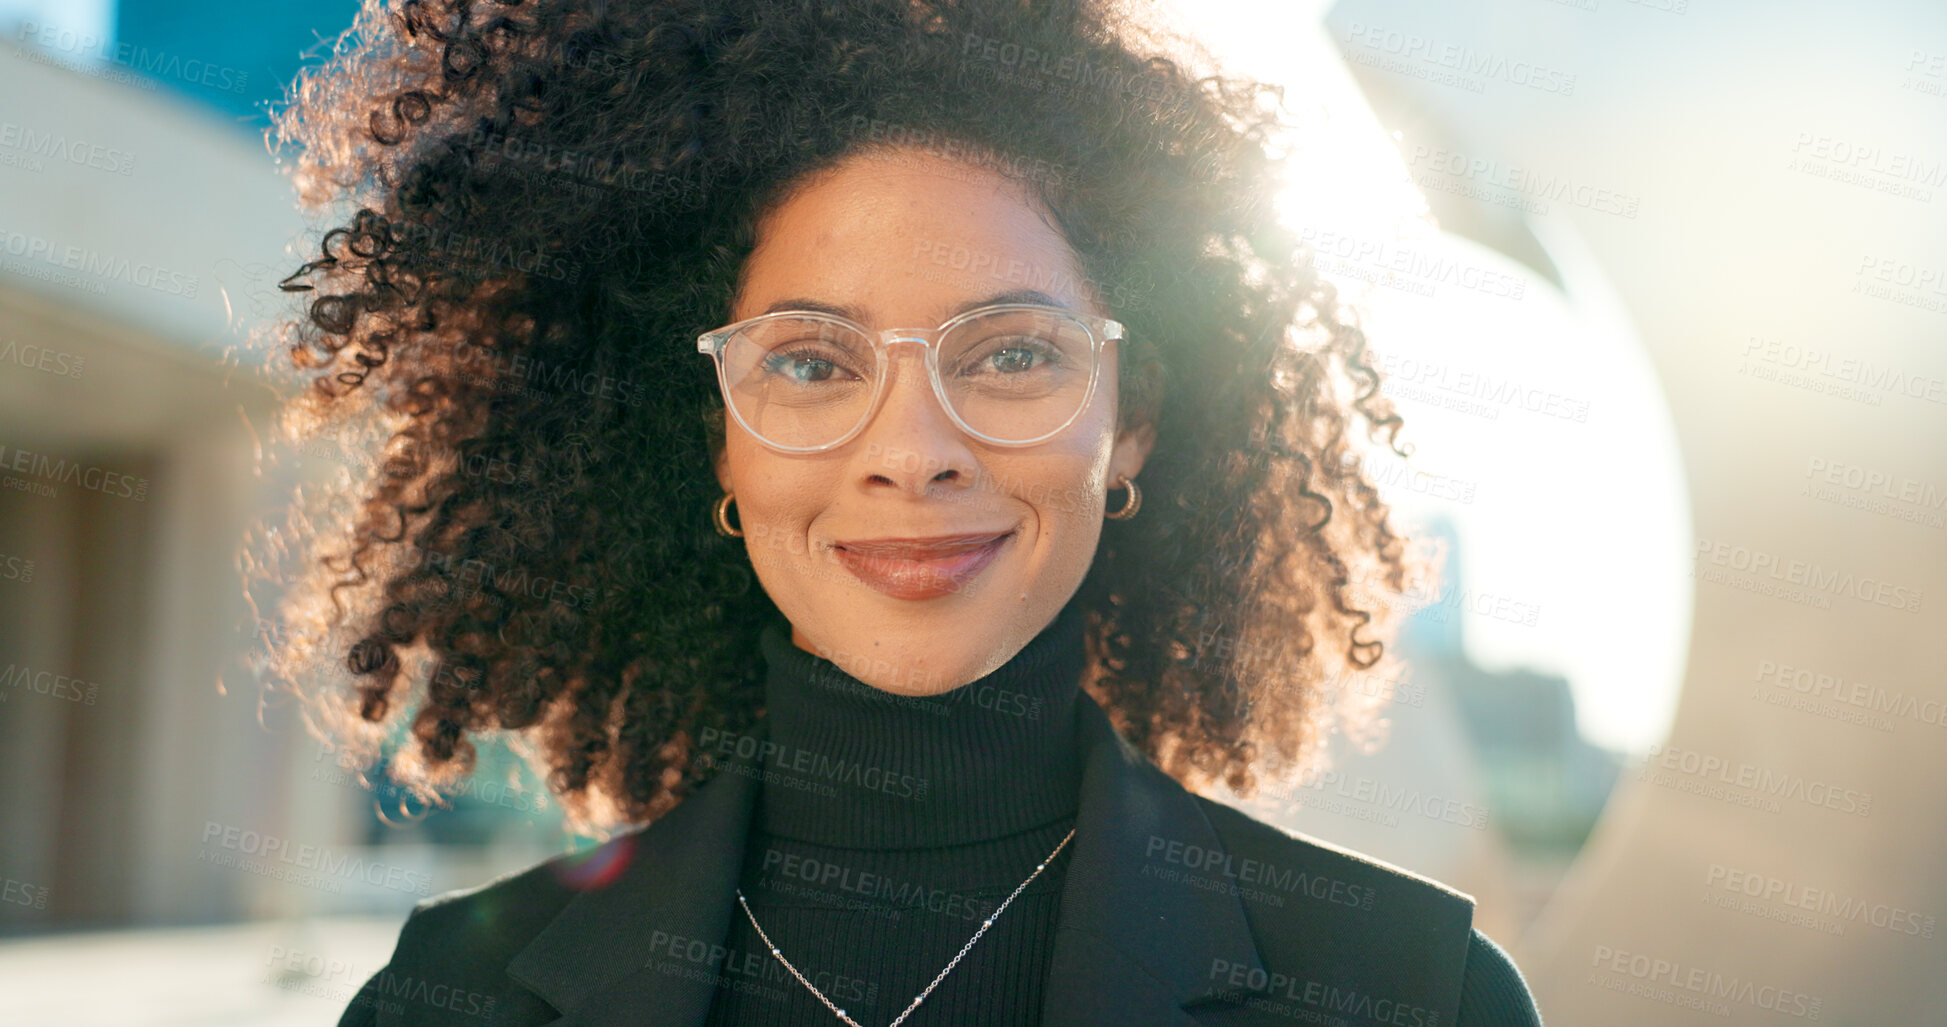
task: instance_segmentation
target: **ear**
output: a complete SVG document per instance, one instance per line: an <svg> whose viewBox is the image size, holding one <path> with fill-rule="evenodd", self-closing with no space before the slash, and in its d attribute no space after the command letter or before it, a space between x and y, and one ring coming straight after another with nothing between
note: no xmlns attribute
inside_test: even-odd
<svg viewBox="0 0 1947 1027"><path fill-rule="evenodd" d="M1114 486L1117 474L1135 480L1153 449L1156 435L1155 426L1159 418L1166 387L1167 367L1153 355L1136 357L1126 409L1120 402L1122 398L1119 388L1116 393L1118 402L1115 418L1118 426L1108 471L1108 484ZM1123 354L1117 352L1118 362Z"/></svg>
<svg viewBox="0 0 1947 1027"><path fill-rule="evenodd" d="M721 445L715 451L712 458L714 472L723 491L727 493L733 491L731 486L732 480L730 473L727 445Z"/></svg>
<svg viewBox="0 0 1947 1027"><path fill-rule="evenodd" d="M1120 474L1132 480L1137 477L1154 445L1155 431L1153 423L1145 422L1135 427L1119 432L1113 447L1108 473L1111 485Z"/></svg>

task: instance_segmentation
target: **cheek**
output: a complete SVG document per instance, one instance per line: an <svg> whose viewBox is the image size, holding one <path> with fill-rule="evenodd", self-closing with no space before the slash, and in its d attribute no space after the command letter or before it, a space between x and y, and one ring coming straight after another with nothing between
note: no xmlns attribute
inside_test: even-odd
<svg viewBox="0 0 1947 1027"><path fill-rule="evenodd" d="M754 563L771 562L786 556L802 556L805 552L806 526L815 511L804 477L805 469L739 434L726 445L731 490L736 494L733 509Z"/></svg>
<svg viewBox="0 0 1947 1027"><path fill-rule="evenodd" d="M1085 435L1080 440L1083 445L1024 473L1019 480L1027 483L1026 490L1016 497L1030 506L1051 548L1069 549L1077 546L1091 552L1100 532L1103 502L1100 480L1110 457L1110 444Z"/></svg>
<svg viewBox="0 0 1947 1027"><path fill-rule="evenodd" d="M1090 511L1085 497L1079 495L1060 514L1051 543L1054 558L1065 564L1082 565L1091 560L1099 542L1101 527L1099 517Z"/></svg>
<svg viewBox="0 0 1947 1027"><path fill-rule="evenodd" d="M756 494L741 521L745 554L764 591L785 610L803 613L804 597L817 591L821 582L832 580L839 567L826 556L812 551L808 523L813 512L775 484L757 480L751 486Z"/></svg>
<svg viewBox="0 0 1947 1027"><path fill-rule="evenodd" d="M1103 482L1113 453L1113 436L1107 416L1077 439L1084 444L1066 458L1057 481L1051 475L1049 496L1040 505L1060 535L1059 545L1082 549L1080 559L1086 561L1092 554L1101 532L1105 498Z"/></svg>

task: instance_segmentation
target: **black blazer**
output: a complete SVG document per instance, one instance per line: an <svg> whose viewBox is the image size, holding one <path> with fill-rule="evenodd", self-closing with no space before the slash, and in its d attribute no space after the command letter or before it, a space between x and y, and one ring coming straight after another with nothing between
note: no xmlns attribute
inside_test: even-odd
<svg viewBox="0 0 1947 1027"><path fill-rule="evenodd" d="M1506 954L1471 927L1474 899L1440 883L1318 840L1285 832L1183 788L1118 734L1093 698L1078 705L1085 756L1076 821L1041 1014L1043 1027L1344 1024L1407 1027L1540 1027L1531 996ZM576 887L560 856L471 889L425 899L409 914L388 964L369 979L344 1013L339 1027L446 1024L480 1027L698 1027L713 1001L761 769L750 761L734 761L649 827L619 835L575 862L583 869L612 868L605 885ZM911 1025L927 1027L923 1008Z"/></svg>

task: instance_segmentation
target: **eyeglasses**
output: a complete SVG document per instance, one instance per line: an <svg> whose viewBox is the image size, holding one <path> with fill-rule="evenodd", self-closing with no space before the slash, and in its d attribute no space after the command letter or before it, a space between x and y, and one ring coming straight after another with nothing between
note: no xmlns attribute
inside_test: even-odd
<svg viewBox="0 0 1947 1027"><path fill-rule="evenodd" d="M786 453L810 453L832 449L855 438L881 406L888 388L891 344L911 341L925 345L927 371L934 393L957 426L971 436L996 445L1021 446L1044 442L1070 425L1087 406L1097 382L1102 345L1124 338L1125 327L1116 321L1038 304L995 304L960 313L935 329L887 329L875 333L848 319L815 311L779 311L738 322L698 336L697 350L714 358L726 406L746 430L770 447Z"/></svg>

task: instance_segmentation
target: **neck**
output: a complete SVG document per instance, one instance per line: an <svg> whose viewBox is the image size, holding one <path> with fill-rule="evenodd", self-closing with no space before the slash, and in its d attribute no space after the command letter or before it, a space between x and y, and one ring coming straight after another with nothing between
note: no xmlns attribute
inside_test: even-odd
<svg viewBox="0 0 1947 1027"><path fill-rule="evenodd" d="M1071 603L1014 657L984 677L931 697L902 696L867 685L827 660L795 646L781 624L766 628L759 642L767 664L766 705L770 744L758 823L770 834L831 846L882 849L955 845L1018 833L1073 814L1081 775L1073 734L1085 658L1082 611Z"/></svg>

